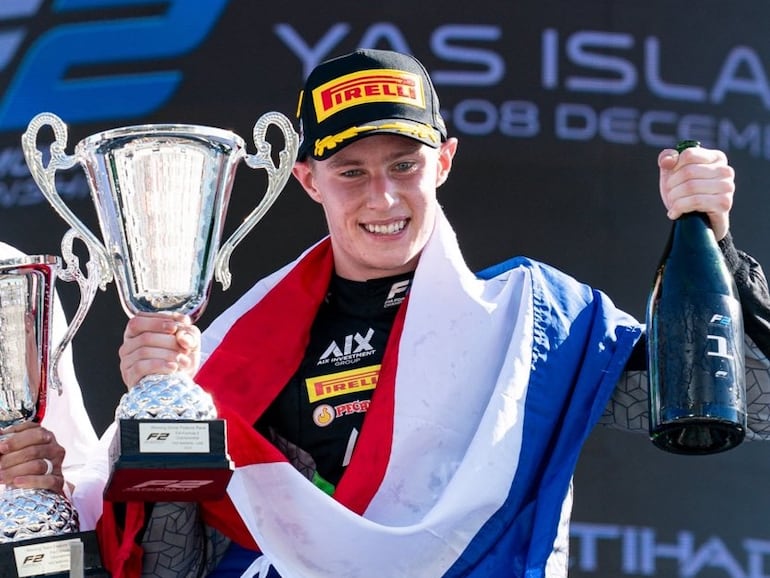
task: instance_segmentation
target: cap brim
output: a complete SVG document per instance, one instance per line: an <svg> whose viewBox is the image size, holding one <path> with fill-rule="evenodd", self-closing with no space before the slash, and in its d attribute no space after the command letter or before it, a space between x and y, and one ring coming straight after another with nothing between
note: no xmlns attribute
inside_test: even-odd
<svg viewBox="0 0 770 578"><path fill-rule="evenodd" d="M362 138L376 134L395 134L416 140L433 148L438 148L444 139L440 131L429 125L410 120L400 119L381 119L356 126L347 128L341 132L318 139L314 142L301 142L297 158L303 159L308 155L317 160L325 160L346 146Z"/></svg>

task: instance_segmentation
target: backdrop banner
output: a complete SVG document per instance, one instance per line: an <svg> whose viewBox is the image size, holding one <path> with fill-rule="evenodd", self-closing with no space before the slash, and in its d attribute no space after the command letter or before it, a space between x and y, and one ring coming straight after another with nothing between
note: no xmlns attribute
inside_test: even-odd
<svg viewBox="0 0 770 578"><path fill-rule="evenodd" d="M608 293L616 303L641 320L654 273L670 228L658 194L657 152L687 137L725 151L737 172L737 190L731 224L736 243L770 269L770 245L767 241L770 181L770 2L702 0L696 8L668 1L477 0L471 8L458 0L436 3L401 0L379 3L328 0L323 4L218 0L1 0L0 11L0 239L30 253L59 253L66 224L43 198L24 161L20 136L37 113L54 112L68 125L68 153L84 137L110 128L147 123L205 124L239 133L254 153L249 134L262 113L277 110L294 120L300 85L311 68L320 61L359 47L391 48L412 53L424 62L438 89L449 133L461 140L451 176L439 193L470 266L481 269L518 254L547 262ZM591 437L578 466L571 540L571 578L659 577L664 578L769 578L770 570L770 494L763 489L770 476L770 445L752 441L724 454L704 457L671 456L653 447L646 436L600 427ZM287 262L326 233L321 209L291 180L271 210L232 255L232 285L226 292L216 283L199 325L202 329L259 278ZM126 319L113 286L99 293L72 346L86 403L99 434L105 429L123 392L117 353ZM241 170L236 176L225 229L228 234L243 220L266 187L261 171ZM78 167L57 173L57 188L72 210L93 230L99 229L83 171ZM64 283L59 289L70 316L78 298Z"/></svg>

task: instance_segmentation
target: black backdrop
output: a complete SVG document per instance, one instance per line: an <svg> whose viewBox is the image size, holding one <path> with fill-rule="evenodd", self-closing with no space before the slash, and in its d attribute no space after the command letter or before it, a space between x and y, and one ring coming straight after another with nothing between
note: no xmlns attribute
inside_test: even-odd
<svg viewBox="0 0 770 578"><path fill-rule="evenodd" d="M302 76L319 60L361 46L389 47L412 52L424 62L437 83L450 132L461 140L452 176L439 194L456 229L470 266L480 269L518 253L546 261L609 293L617 303L641 319L652 276L669 229L657 191L656 153L685 137L725 150L737 172L738 191L732 219L735 242L770 267L770 248L766 240L768 169L770 158L770 47L767 32L770 10L766 0L675 2L660 0L522 1L430 2L253 2L230 0L2 0L0 14L0 238L30 253L58 253L65 225L38 192L25 166L18 139L35 113L56 112L69 125L68 153L86 135L116 126L157 122L197 123L232 129L250 142L251 128L260 114L274 109L292 117ZM770 472L770 445L752 442L720 456L693 458L673 457L653 448L646 437L602 428L593 434L578 466L571 546L572 577L628 576L765 578L770 575L770 498L764 492ZM236 250L232 259L233 285L226 293L216 284L201 328L261 276L287 261L325 232L320 210L291 181L266 217ZM86 402L98 432L103 431L122 392L116 356L125 319L113 284L98 295L75 340L76 363ZM242 166L237 175L226 226L229 233L243 219L265 187L263 175ZM94 210L79 167L58 177L70 208L96 232ZM70 314L78 301L75 289L61 282L58 286Z"/></svg>

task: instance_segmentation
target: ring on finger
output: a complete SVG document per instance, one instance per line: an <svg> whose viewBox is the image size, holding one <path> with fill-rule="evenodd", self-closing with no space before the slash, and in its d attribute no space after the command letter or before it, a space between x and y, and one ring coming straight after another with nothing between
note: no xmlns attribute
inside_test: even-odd
<svg viewBox="0 0 770 578"><path fill-rule="evenodd" d="M42 461L45 463L46 469L43 475L50 475L53 473L53 469L54 469L53 463L50 459L46 458L42 458Z"/></svg>

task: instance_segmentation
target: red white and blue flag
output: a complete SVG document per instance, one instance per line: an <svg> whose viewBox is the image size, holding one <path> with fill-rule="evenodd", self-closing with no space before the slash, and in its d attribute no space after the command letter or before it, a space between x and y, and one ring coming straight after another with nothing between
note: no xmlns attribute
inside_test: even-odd
<svg viewBox="0 0 770 578"><path fill-rule="evenodd" d="M319 490L252 427L296 370L303 356L314 315L326 293L332 270L331 244L325 239L288 266L258 284L204 332L204 351L211 351L196 380L212 393L228 423L229 449L237 467L228 490L229 502L208 505L207 521L238 536L238 542L256 544L264 555L254 569L273 565L283 577L526 576L544 576L580 447L603 409L641 328L636 321L616 310L605 296L551 269L522 258L479 276L466 267L450 226L442 214L421 258L407 300L395 322L369 412L345 474L332 497Z"/></svg>

